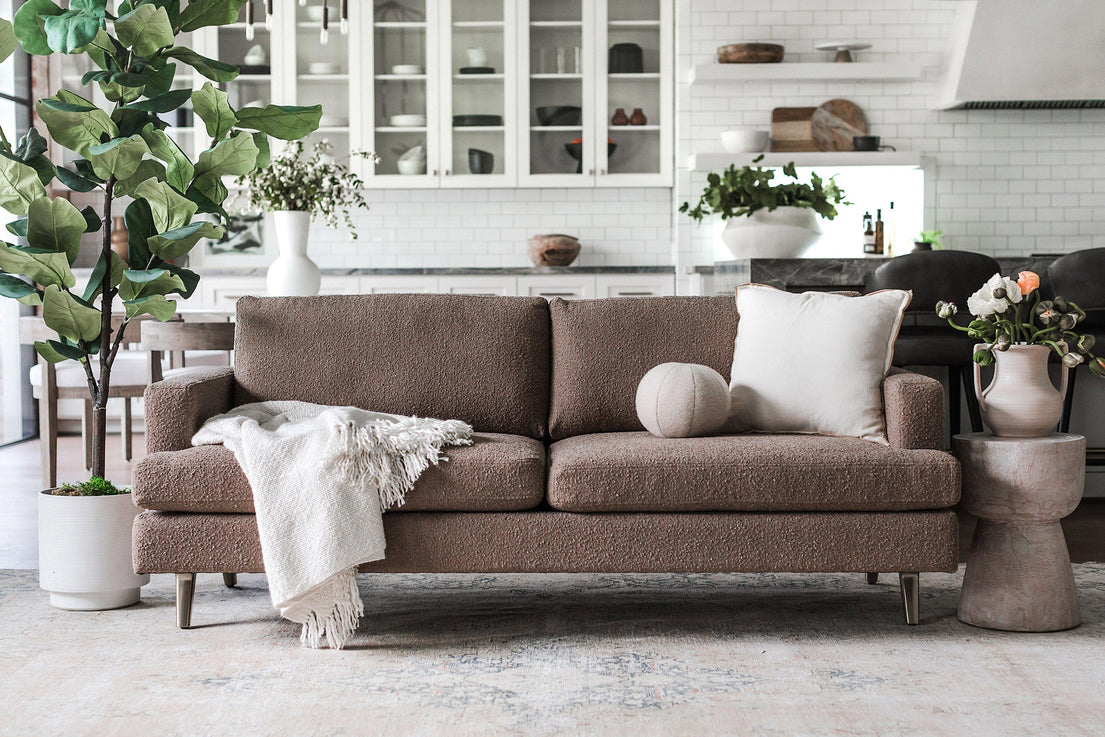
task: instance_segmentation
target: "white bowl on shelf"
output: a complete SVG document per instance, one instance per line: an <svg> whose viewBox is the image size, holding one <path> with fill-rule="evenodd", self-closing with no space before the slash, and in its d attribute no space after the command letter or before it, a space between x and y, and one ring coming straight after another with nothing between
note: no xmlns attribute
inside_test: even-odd
<svg viewBox="0 0 1105 737"><path fill-rule="evenodd" d="M426 125L426 116L421 114L400 114L389 117L389 122L392 127L422 127Z"/></svg>
<svg viewBox="0 0 1105 737"><path fill-rule="evenodd" d="M397 161L397 167L400 174L405 175L422 175L426 173L427 162L425 152L422 145L411 148L400 156Z"/></svg>
<svg viewBox="0 0 1105 737"><path fill-rule="evenodd" d="M309 5L304 8L305 14L310 21L321 22L323 15L323 6L319 5Z"/></svg>
<svg viewBox="0 0 1105 737"><path fill-rule="evenodd" d="M727 153L751 153L765 151L771 138L769 132L761 129L744 128L724 131L721 134L722 146Z"/></svg>
<svg viewBox="0 0 1105 737"><path fill-rule="evenodd" d="M341 68L340 64L331 62L310 62L308 65L308 73L313 75L336 74L341 73Z"/></svg>
<svg viewBox="0 0 1105 737"><path fill-rule="evenodd" d="M330 128L337 128L348 127L349 123L349 118L347 117L334 115L321 115L319 122L319 127Z"/></svg>
<svg viewBox="0 0 1105 737"><path fill-rule="evenodd" d="M395 75L420 75L425 73L425 69L422 65L406 64L399 64L391 67L391 73Z"/></svg>

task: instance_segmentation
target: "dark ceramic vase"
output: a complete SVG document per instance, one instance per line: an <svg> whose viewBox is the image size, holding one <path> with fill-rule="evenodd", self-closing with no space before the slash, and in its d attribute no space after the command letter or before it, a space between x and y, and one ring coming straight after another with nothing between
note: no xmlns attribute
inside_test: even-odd
<svg viewBox="0 0 1105 737"><path fill-rule="evenodd" d="M643 73L643 54L642 49L637 43L617 43L610 48L608 59L608 72L613 74L618 73Z"/></svg>

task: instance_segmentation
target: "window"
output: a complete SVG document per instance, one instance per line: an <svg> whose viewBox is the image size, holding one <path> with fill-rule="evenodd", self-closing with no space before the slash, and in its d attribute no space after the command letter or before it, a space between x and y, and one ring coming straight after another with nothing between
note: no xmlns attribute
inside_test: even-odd
<svg viewBox="0 0 1105 737"><path fill-rule="evenodd" d="M31 309L4 297L0 302L0 409L0 445L31 437L35 432L35 409L27 374L35 359L33 349L19 344L19 316L31 313ZM31 60L20 48L11 57L0 65L0 126L12 145L26 132L32 121L31 80ZM12 18L16 9L22 4L21 0L0 0L0 17ZM0 237L10 241L15 238L6 233Z"/></svg>

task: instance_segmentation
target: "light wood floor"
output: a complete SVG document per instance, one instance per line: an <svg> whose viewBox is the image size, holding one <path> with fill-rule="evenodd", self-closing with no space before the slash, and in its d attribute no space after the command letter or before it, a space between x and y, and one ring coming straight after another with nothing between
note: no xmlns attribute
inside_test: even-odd
<svg viewBox="0 0 1105 737"><path fill-rule="evenodd" d="M41 489L39 444L36 440L0 448L0 466L5 477L0 486L0 569L37 568L37 494ZM1105 500L1086 500L1063 524L1073 562L1105 561ZM79 481L88 477L83 464L81 438L74 436L64 436L59 439L59 481ZM108 476L117 484L130 484L131 464L122 462L119 435L108 435ZM964 557L974 526L974 519L964 513L961 517L961 547ZM134 439L135 461L144 456L144 436L136 435Z"/></svg>

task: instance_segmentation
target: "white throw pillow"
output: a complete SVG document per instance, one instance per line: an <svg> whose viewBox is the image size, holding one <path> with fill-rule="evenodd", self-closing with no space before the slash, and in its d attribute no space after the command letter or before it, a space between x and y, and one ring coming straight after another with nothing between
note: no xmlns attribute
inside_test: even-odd
<svg viewBox="0 0 1105 737"><path fill-rule="evenodd" d="M794 294L763 285L752 284L736 287L738 322L730 386L731 402L730 426L734 429L784 433L807 433L851 437L887 444L881 384L891 365L894 341L913 293L900 290L886 290L856 297L814 292Z"/></svg>
<svg viewBox="0 0 1105 737"><path fill-rule="evenodd" d="M727 420L730 406L729 389L724 378L712 368L699 364L663 363L649 370L639 383L636 395L636 407L639 419L647 430L658 437L675 438L696 437L714 434L721 431Z"/></svg>

